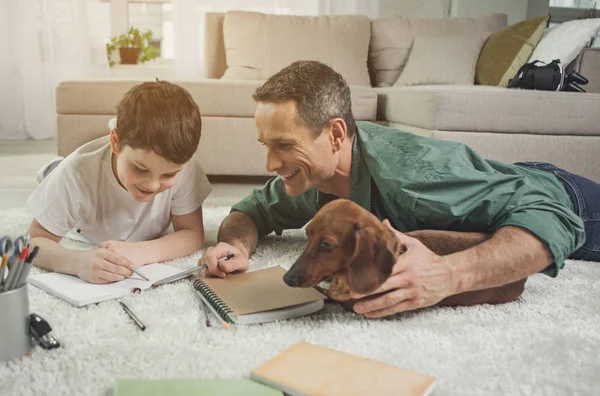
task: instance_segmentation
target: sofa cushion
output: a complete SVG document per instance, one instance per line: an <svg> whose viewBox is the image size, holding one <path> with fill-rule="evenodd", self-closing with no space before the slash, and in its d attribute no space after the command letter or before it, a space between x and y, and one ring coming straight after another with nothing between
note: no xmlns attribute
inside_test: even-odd
<svg viewBox="0 0 600 396"><path fill-rule="evenodd" d="M374 88L378 95L378 119L432 130L506 132L565 135L600 135L600 111L600 94L565 92L521 90L487 86L456 86L439 85L404 87Z"/></svg>
<svg viewBox="0 0 600 396"><path fill-rule="evenodd" d="M482 50L477 65L476 80L477 84L506 87L510 79L514 77L520 68L528 61L529 57L540 40L548 20L548 16L529 19L504 28L491 35Z"/></svg>
<svg viewBox="0 0 600 396"><path fill-rule="evenodd" d="M476 67L477 62L481 49L489 35L489 31L464 35L432 36L417 36L414 41L413 47L406 65L395 86L420 85L447 84L455 85L466 84L474 84Z"/></svg>
<svg viewBox="0 0 600 396"><path fill-rule="evenodd" d="M254 117L256 105L252 97L255 90L264 83L260 81L243 81L212 79L205 80L172 82L188 90L199 107L201 115L205 117L217 116L244 117ZM58 83L56 91L56 110L58 114L86 114L111 115L116 113L116 106L126 92L133 86L144 81L141 80L117 80L89 79L79 81L73 80ZM350 86L353 113L357 120L375 120L377 107L377 96L371 87Z"/></svg>
<svg viewBox="0 0 600 396"><path fill-rule="evenodd" d="M371 86L367 66L367 61L370 37L370 20L365 16L358 15L310 17L306 16L273 15L251 12L231 11L226 14L223 28L227 63L228 67L223 77L225 79L265 80L283 68L298 60L317 60L329 65L343 76L349 84Z"/></svg>
<svg viewBox="0 0 600 396"><path fill-rule="evenodd" d="M398 16L373 20L371 24L371 40L369 54L369 67L372 74L374 86L390 86L394 84L405 67L415 36L443 36L451 34L466 34L480 32L494 32L507 25L507 14L492 14L487 16L425 19L409 19Z"/></svg>

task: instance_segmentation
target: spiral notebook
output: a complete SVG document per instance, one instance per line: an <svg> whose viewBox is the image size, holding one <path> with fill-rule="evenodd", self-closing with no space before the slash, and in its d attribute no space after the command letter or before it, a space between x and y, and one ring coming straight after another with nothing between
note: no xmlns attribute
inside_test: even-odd
<svg viewBox="0 0 600 396"><path fill-rule="evenodd" d="M286 270L278 266L240 274L230 275L223 279L206 277L200 278L194 281L194 288L200 292L225 320L229 316L233 324L252 324L294 318L310 314L323 309L325 296L313 288L292 288L284 283L283 278Z"/></svg>

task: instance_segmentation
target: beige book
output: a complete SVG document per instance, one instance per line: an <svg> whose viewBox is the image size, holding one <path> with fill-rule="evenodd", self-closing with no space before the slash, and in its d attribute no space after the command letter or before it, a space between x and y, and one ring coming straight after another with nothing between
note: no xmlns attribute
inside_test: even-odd
<svg viewBox="0 0 600 396"><path fill-rule="evenodd" d="M428 395L433 389L435 377L372 360L337 351L324 347L301 341L251 372L251 379L273 387L293 396L300 395L342 396L359 395L383 395L406 396Z"/></svg>
<svg viewBox="0 0 600 396"><path fill-rule="evenodd" d="M276 266L265 269L240 274L230 275L223 279L211 277L201 278L194 282L194 286L226 321L228 316L232 319L234 324L251 324L292 318L310 314L322 309L324 305L325 296L313 288L291 288L282 280L286 270L282 267Z"/></svg>

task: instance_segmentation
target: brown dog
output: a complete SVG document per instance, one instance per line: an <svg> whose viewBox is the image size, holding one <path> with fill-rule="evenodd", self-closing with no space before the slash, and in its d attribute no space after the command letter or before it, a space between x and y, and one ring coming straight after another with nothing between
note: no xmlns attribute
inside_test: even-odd
<svg viewBox="0 0 600 396"><path fill-rule="evenodd" d="M339 199L329 203L322 208L306 228L308 242L304 251L284 276L284 281L291 287L314 287L322 281L331 281L329 289L324 291L331 299L341 302L345 302L344 307L351 307L354 302L350 295L351 291L362 294L367 294L377 289L390 276L397 257L406 251L406 247L400 243L393 233L375 216L355 203L345 199ZM465 233L438 231L417 231L406 234L418 239L437 255L445 255L469 248L487 239L490 235L481 233ZM439 305L471 305L485 303L503 303L515 300L523 292L526 279L514 283L496 288L458 294L441 301Z"/></svg>

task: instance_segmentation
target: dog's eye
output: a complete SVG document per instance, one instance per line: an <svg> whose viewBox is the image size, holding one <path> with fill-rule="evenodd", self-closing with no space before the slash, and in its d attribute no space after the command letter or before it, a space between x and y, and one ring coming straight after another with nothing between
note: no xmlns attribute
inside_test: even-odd
<svg viewBox="0 0 600 396"><path fill-rule="evenodd" d="M329 243L324 241L323 243L322 241L319 247L319 251L331 252L333 250L333 246Z"/></svg>

